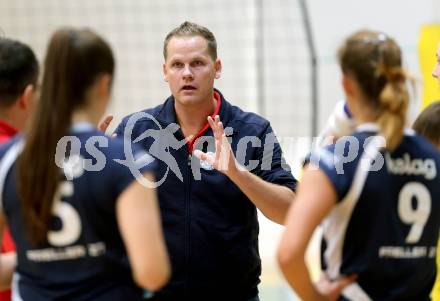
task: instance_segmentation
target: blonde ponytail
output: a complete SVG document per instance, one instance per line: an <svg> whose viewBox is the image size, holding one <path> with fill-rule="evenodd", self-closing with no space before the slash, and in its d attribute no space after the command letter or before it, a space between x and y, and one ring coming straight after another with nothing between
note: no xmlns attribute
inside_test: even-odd
<svg viewBox="0 0 440 301"><path fill-rule="evenodd" d="M381 133L387 141L387 149L393 151L399 144L403 137L403 132L406 121L406 117L409 101L409 94L406 83L407 76L404 70L398 66L389 70L383 70L384 75L387 80L385 85L379 95L380 113L378 117L377 122L381 130Z"/></svg>
<svg viewBox="0 0 440 301"><path fill-rule="evenodd" d="M409 92L406 85L408 80L411 80L402 67L402 57L400 48L394 40L383 33L369 30L363 30L355 33L348 37L345 42L339 50L339 60L341 68L344 74L349 74L353 75L365 96L365 105L368 106L380 128L381 133L387 141L387 150L394 150L402 140L404 127L406 122L406 116L409 103Z"/></svg>

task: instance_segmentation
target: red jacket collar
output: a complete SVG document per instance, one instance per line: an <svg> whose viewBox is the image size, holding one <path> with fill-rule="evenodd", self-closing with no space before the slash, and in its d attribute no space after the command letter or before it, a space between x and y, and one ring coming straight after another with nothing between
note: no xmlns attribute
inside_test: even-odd
<svg viewBox="0 0 440 301"><path fill-rule="evenodd" d="M13 127L9 124L3 120L0 119L0 142L7 140L16 134L17 134L18 130Z"/></svg>
<svg viewBox="0 0 440 301"><path fill-rule="evenodd" d="M197 141L195 140L204 134L209 128L210 127L208 122L207 122L192 139L187 143L188 145L189 153L193 153L192 152L194 146L194 142ZM215 110L214 111L211 115L212 119L213 118L217 115L219 115L221 104L221 99L220 94L216 91L214 91L214 97L216 100L217 101Z"/></svg>

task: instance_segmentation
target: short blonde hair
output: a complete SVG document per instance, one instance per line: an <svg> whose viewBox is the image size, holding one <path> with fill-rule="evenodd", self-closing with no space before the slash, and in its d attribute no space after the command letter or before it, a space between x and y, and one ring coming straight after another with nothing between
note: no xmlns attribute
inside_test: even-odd
<svg viewBox="0 0 440 301"><path fill-rule="evenodd" d="M199 36L203 38L207 41L208 51L209 54L214 61L217 59L217 43L214 34L210 30L203 26L187 21L186 21L168 33L164 41L163 51L164 59L167 60L167 47L170 40L174 37L180 37L189 36L187 37L195 36Z"/></svg>

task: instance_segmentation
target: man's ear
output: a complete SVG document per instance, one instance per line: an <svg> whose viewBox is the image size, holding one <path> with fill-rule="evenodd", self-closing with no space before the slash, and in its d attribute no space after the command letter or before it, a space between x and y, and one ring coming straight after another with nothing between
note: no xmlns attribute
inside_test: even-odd
<svg viewBox="0 0 440 301"><path fill-rule="evenodd" d="M29 109L30 106L32 106L32 102L35 94L35 86L32 84L30 84L26 86L23 93L19 96L18 103L20 108L25 109Z"/></svg>
<svg viewBox="0 0 440 301"><path fill-rule="evenodd" d="M168 82L167 71L166 65L165 62L162 66L163 78L165 82Z"/></svg>
<svg viewBox="0 0 440 301"><path fill-rule="evenodd" d="M221 61L220 59L216 59L215 64L214 62L215 74L215 79L219 79L221 77L222 65Z"/></svg>

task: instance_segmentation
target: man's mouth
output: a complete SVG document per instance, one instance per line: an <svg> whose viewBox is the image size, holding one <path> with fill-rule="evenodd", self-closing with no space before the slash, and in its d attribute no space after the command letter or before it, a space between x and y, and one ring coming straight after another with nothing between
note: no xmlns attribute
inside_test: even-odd
<svg viewBox="0 0 440 301"><path fill-rule="evenodd" d="M194 90L197 89L193 86L189 85L186 85L182 87L182 90L186 90L186 91L190 90Z"/></svg>

